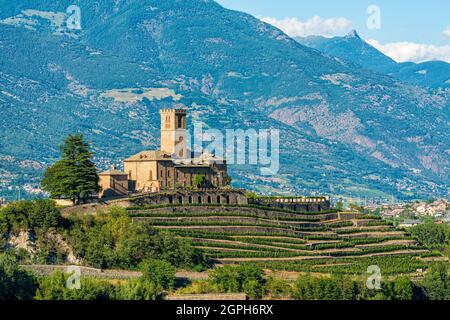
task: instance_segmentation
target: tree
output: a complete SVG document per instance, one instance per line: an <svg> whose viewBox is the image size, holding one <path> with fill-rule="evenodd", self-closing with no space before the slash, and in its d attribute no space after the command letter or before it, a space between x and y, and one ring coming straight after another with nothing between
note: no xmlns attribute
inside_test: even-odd
<svg viewBox="0 0 450 320"><path fill-rule="evenodd" d="M193 181L194 187L196 188L200 188L204 186L206 182L206 178L205 175L195 175Z"/></svg>
<svg viewBox="0 0 450 320"><path fill-rule="evenodd" d="M429 299L434 300L450 300L450 279L448 267L446 264L442 263L437 265L428 272L425 277L422 283L424 288L427 293Z"/></svg>
<svg viewBox="0 0 450 320"><path fill-rule="evenodd" d="M446 224L442 224L438 225L431 221L427 221L426 223L413 227L409 230L413 236L415 236L418 241L422 244L428 246L440 246L445 244L449 241L450 235L449 228Z"/></svg>
<svg viewBox="0 0 450 320"><path fill-rule="evenodd" d="M0 300L31 300L33 297L37 287L37 282L33 275L21 269L14 257L8 254L0 254Z"/></svg>
<svg viewBox="0 0 450 320"><path fill-rule="evenodd" d="M175 276L176 270L169 262L162 260L149 259L142 262L140 268L143 274L141 278L142 281L152 283L156 289L160 291L163 290L171 289L174 287L176 278Z"/></svg>
<svg viewBox="0 0 450 320"><path fill-rule="evenodd" d="M45 231L51 228L57 228L63 220L59 211L54 201L46 199L39 199L31 201L18 201L9 204L0 211L0 227L3 232L10 231L14 233L25 230L31 230L36 231L37 229L41 229Z"/></svg>
<svg viewBox="0 0 450 320"><path fill-rule="evenodd" d="M206 266L206 261L201 252L184 239L179 239L170 233L162 232L154 228L150 222L134 223L124 208L112 208L106 212L100 212L94 217L71 217L72 227L68 234L70 244L76 255L92 266L99 268L134 268L147 259L157 259L167 261L176 267L188 269L196 268L201 269Z"/></svg>
<svg viewBox="0 0 450 320"><path fill-rule="evenodd" d="M404 276L400 277L398 277L393 283L393 290L395 294L393 298L395 300L413 300L414 298L414 286L412 282L410 281L408 277Z"/></svg>
<svg viewBox="0 0 450 320"><path fill-rule="evenodd" d="M69 198L76 204L80 200L84 200L92 194L100 191L99 182L99 177L95 165L91 160L93 156L88 145L84 140L81 133L76 135L69 135L65 140L64 144L60 147L62 155L60 160L46 170L41 184L44 190L48 191L52 197L59 198Z"/></svg>
<svg viewBox="0 0 450 320"><path fill-rule="evenodd" d="M39 278L39 287L34 298L37 300L113 300L117 298L116 289L114 285L104 280L91 279L84 277L80 279L80 289L72 288L68 288L67 283L69 275L65 274L60 271L56 271L52 275Z"/></svg>
<svg viewBox="0 0 450 320"><path fill-rule="evenodd" d="M250 298L257 299L263 296L265 289L265 282L263 270L257 266L251 265L243 265L239 266L223 266L212 271L209 280L212 285L217 287L219 291L232 293L241 292L245 292Z"/></svg>

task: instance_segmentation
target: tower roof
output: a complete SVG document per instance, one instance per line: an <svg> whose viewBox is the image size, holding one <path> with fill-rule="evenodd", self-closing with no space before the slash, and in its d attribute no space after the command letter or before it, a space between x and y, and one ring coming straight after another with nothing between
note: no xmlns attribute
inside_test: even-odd
<svg viewBox="0 0 450 320"><path fill-rule="evenodd" d="M170 113L183 114L187 114L187 109L184 109L172 108L170 109L162 109L161 108L160 113Z"/></svg>

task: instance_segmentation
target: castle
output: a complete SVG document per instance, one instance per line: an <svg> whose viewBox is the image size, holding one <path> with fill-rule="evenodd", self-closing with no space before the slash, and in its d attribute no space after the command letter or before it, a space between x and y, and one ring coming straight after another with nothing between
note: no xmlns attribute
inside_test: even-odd
<svg viewBox="0 0 450 320"><path fill-rule="evenodd" d="M187 189L196 187L209 188L222 188L228 185L227 165L225 160L207 153L195 154L189 150L187 145L186 110L180 109L164 109L160 111L161 125L161 150L143 151L123 161L124 172L113 167L109 170L99 174L101 190L100 198L122 196L132 193L157 192L164 190L174 190L178 188Z"/></svg>

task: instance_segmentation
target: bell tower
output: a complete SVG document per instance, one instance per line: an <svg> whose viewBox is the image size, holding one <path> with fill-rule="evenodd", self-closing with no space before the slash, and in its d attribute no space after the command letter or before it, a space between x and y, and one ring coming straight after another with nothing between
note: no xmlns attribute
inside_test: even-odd
<svg viewBox="0 0 450 320"><path fill-rule="evenodd" d="M163 109L160 111L161 121L161 150L171 155L175 155L179 158L187 158L187 143L186 118L187 114L186 110L180 109Z"/></svg>

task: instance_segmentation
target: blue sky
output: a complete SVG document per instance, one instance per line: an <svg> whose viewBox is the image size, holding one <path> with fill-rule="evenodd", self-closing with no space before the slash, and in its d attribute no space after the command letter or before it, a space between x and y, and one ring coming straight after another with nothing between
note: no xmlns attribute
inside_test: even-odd
<svg viewBox="0 0 450 320"><path fill-rule="evenodd" d="M341 1L331 0L315 0L311 1L299 0L217 0L220 4L227 8L243 11L262 18L271 18L270 22L288 33L294 33L307 30L315 31L321 22L336 27L332 35L328 27L325 36L344 35L351 29L356 29L362 38L368 40L388 55L394 55L397 60L415 61L434 60L450 60L450 0L428 0L424 1L408 0L345 0ZM375 5L380 8L381 16L381 29L369 30L366 24L369 16L366 12L369 5ZM316 18L315 23L310 19L315 16L319 16L322 20ZM296 20L283 20L287 18L296 18Z"/></svg>

